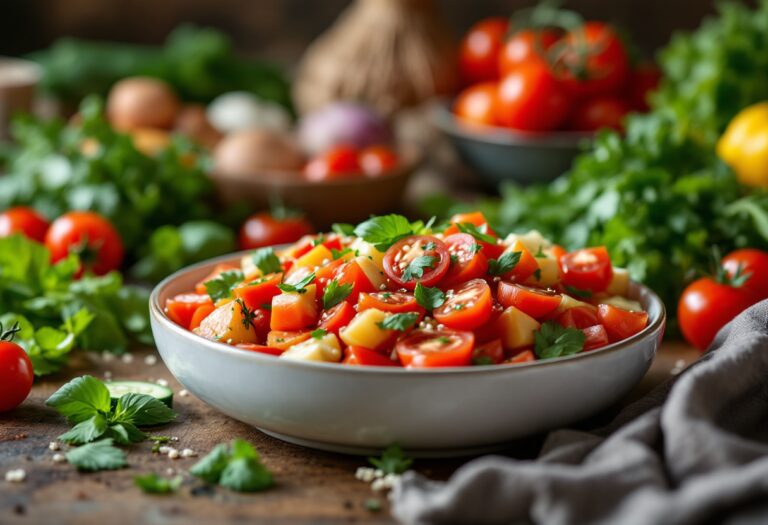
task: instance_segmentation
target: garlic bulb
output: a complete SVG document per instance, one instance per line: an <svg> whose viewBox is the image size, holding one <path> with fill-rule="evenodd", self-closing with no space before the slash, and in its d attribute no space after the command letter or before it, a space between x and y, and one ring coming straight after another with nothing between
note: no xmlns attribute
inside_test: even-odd
<svg viewBox="0 0 768 525"><path fill-rule="evenodd" d="M301 113L311 111L337 100L350 100L364 102L376 108L381 114L389 116L401 108L417 105L433 96L452 93L456 85L455 45L441 24L433 0L356 0L340 17L337 22L308 49L299 67L294 89L294 100Z"/></svg>

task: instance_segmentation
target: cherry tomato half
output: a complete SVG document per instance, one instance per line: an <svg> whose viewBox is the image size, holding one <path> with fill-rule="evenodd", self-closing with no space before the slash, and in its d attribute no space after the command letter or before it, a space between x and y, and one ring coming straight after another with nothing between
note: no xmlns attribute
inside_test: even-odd
<svg viewBox="0 0 768 525"><path fill-rule="evenodd" d="M401 366L398 362L373 350L359 346L352 345L345 349L343 364L357 366Z"/></svg>
<svg viewBox="0 0 768 525"><path fill-rule="evenodd" d="M453 113L461 120L469 124L492 126L496 124L498 87L498 84L494 82L483 82L483 83L472 85L463 90L456 99L453 106Z"/></svg>
<svg viewBox="0 0 768 525"><path fill-rule="evenodd" d="M519 65L502 78L499 84L497 106L497 121L503 126L524 131L541 132L555 130L564 123L570 111L571 101L567 92L545 64L534 62L528 62Z"/></svg>
<svg viewBox="0 0 768 525"><path fill-rule="evenodd" d="M412 291L419 282L424 286L432 286L438 283L447 273L450 262L450 256L444 242L433 236L417 235L405 238L397 242L386 251L383 262L385 272L390 279L399 285Z"/></svg>
<svg viewBox="0 0 768 525"><path fill-rule="evenodd" d="M587 248L568 253L560 258L560 264L563 284L581 290L599 292L606 290L610 284L613 273L610 257L605 247L596 247L594 248Z"/></svg>
<svg viewBox="0 0 768 525"><path fill-rule="evenodd" d="M0 213L0 237L7 237L19 233L30 239L31 239L43 244L49 225L48 221L41 215L31 208L25 207L14 207Z"/></svg>
<svg viewBox="0 0 768 525"><path fill-rule="evenodd" d="M598 324L600 323L597 314L597 308L582 306L578 307L573 307L558 315L556 322L565 327L570 328L576 328L582 330Z"/></svg>
<svg viewBox="0 0 768 525"><path fill-rule="evenodd" d="M363 174L360 162L358 150L350 146L341 145L333 148L313 159L304 167L304 177L311 181L325 181L340 178L359 176Z"/></svg>
<svg viewBox="0 0 768 525"><path fill-rule="evenodd" d="M448 295L443 305L433 311L434 318L449 328L460 330L472 330L485 324L491 317L493 302L492 294L489 286L484 279L475 279L465 283L455 290L453 294Z"/></svg>
<svg viewBox="0 0 768 525"><path fill-rule="evenodd" d="M648 325L648 314L645 312L638 312L626 310L611 305L603 304L599 304L597 313L600 323L604 326L609 338L611 342L621 341L643 330Z"/></svg>
<svg viewBox="0 0 768 525"><path fill-rule="evenodd" d="M476 241L471 235L463 233L457 233L445 237L444 241L448 249L450 256L451 263L447 274L441 283L441 287L449 287L474 279L479 278L484 276L488 270L488 261L486 256L482 252L483 246Z"/></svg>
<svg viewBox="0 0 768 525"><path fill-rule="evenodd" d="M497 295L499 303L506 307L513 306L530 316L536 319L540 319L548 315L558 308L562 300L562 296L553 291L529 287L502 281L499 283Z"/></svg>
<svg viewBox="0 0 768 525"><path fill-rule="evenodd" d="M398 313L415 312L424 313L424 309L418 304L415 298L412 294L397 292L393 292L383 291L385 292L365 293L361 293L357 304L357 308L359 312L372 308L391 313Z"/></svg>
<svg viewBox="0 0 768 525"><path fill-rule="evenodd" d="M585 336L585 340L583 350L585 351L598 349L609 344L610 340L607 331L603 325L596 325L587 328L581 329Z"/></svg>
<svg viewBox="0 0 768 525"><path fill-rule="evenodd" d="M119 234L108 220L96 213L84 211L74 211L63 215L54 221L46 233L45 244L51 254L51 260L55 262L65 258L71 253L79 255L81 262L81 267L77 275L81 275L85 270L90 271L97 275L103 275L111 271L119 269L122 263L124 254L123 244Z"/></svg>
<svg viewBox="0 0 768 525"><path fill-rule="evenodd" d="M473 364L478 365L501 364L504 361L505 355L501 340L499 339L495 339L481 345L475 347L472 360Z"/></svg>
<svg viewBox="0 0 768 525"><path fill-rule="evenodd" d="M303 236L313 233L313 227L303 218L299 216L294 216L283 218L278 218L268 213L263 212L251 216L244 223L240 231L239 240L241 250L249 250L274 245L291 243L297 241Z"/></svg>
<svg viewBox="0 0 768 525"><path fill-rule="evenodd" d="M474 346L474 336L472 332L444 330L432 331L415 330L396 344L395 349L401 362L407 368L453 367L470 365Z"/></svg>
<svg viewBox="0 0 768 525"><path fill-rule="evenodd" d="M461 42L459 53L459 68L461 77L465 85L491 80L498 78L498 69L499 53L509 26L508 18L495 17L482 20L472 26Z"/></svg>
<svg viewBox="0 0 768 525"><path fill-rule="evenodd" d="M24 349L12 341L15 332L14 328L5 332L0 325L0 412L11 410L21 404L28 396L34 380L34 375L32 363Z"/></svg>
<svg viewBox="0 0 768 525"><path fill-rule="evenodd" d="M768 298L768 252L756 249L741 249L730 253L722 259L721 264L731 279L735 278L738 271L744 276L749 276L741 286L747 291L756 295L759 300Z"/></svg>
<svg viewBox="0 0 768 525"><path fill-rule="evenodd" d="M321 315L318 327L338 335L339 330L349 324L355 316L356 312L353 306L348 301L342 301L330 309L323 312Z"/></svg>
<svg viewBox="0 0 768 525"><path fill-rule="evenodd" d="M396 152L390 148L385 146L371 146L362 150L359 155L359 163L362 170L368 177L375 177L386 174L396 169L399 164L399 158Z"/></svg>
<svg viewBox="0 0 768 525"><path fill-rule="evenodd" d="M541 54L545 54L560 38L559 34L554 31L545 29L543 30L522 30L515 33L505 42L499 54L499 71L502 76L506 75L519 65L526 62L535 61L546 63L546 57Z"/></svg>

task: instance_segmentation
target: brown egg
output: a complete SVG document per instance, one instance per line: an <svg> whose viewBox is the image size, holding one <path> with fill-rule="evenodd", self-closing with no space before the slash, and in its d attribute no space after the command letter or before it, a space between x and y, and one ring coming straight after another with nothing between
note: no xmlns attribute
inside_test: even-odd
<svg viewBox="0 0 768 525"><path fill-rule="evenodd" d="M214 169L216 173L229 176L245 176L257 174L264 171L297 171L301 169L304 162L304 158L298 146L287 136L273 131L252 129L229 134L220 141L214 151Z"/></svg>
<svg viewBox="0 0 768 525"><path fill-rule="evenodd" d="M165 130L149 128L133 129L130 133L133 143L137 150L150 157L155 156L168 147L170 143L170 134Z"/></svg>
<svg viewBox="0 0 768 525"><path fill-rule="evenodd" d="M174 130L186 136L195 142L207 148L211 149L222 139L222 134L212 126L207 117L205 107L198 104L191 104L183 107L177 116Z"/></svg>
<svg viewBox="0 0 768 525"><path fill-rule="evenodd" d="M115 129L121 131L129 131L140 128L169 129L173 127L180 105L179 100L169 85L161 80L147 77L130 77L117 82L110 91L107 102L107 114L110 122Z"/></svg>

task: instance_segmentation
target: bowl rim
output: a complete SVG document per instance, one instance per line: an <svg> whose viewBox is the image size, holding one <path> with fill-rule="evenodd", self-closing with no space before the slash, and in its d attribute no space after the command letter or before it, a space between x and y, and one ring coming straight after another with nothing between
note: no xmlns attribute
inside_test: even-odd
<svg viewBox="0 0 768 525"><path fill-rule="evenodd" d="M658 315L640 332L627 339L596 349L567 356L506 366L502 365L407 369L403 367L347 366L340 363L331 363L282 359L278 357L245 350L223 343L206 339L189 330L183 328L168 318L159 302L159 298L164 289L177 280L201 268L239 259L254 250L247 250L212 258L183 268L168 276L155 286L151 293L149 301L150 316L164 329L177 334L195 344L201 345L210 350L225 352L234 358L250 360L257 364L276 365L321 372L338 373L355 373L404 377L441 376L447 375L512 373L513 370L527 370L575 361L591 359L624 350L643 340L653 337L659 330L663 330L666 320L666 310L664 304L655 292L646 286L631 280L631 283L648 296L650 303L658 308Z"/></svg>
<svg viewBox="0 0 768 525"><path fill-rule="evenodd" d="M478 124L472 125L462 123L450 110L452 101L444 99L437 102L432 112L432 118L437 127L447 134L458 136L465 139L505 146L534 146L552 148L579 148L584 141L592 141L596 136L593 132L568 131L531 132L496 126Z"/></svg>

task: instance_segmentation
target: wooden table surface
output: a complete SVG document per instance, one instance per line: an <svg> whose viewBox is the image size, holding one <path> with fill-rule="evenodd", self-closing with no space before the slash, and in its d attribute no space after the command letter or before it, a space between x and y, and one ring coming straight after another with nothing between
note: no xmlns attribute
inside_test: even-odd
<svg viewBox="0 0 768 525"><path fill-rule="evenodd" d="M365 459L311 450L281 442L217 412L192 396L179 397L180 386L160 361L152 365L145 364L145 356L154 354L153 349L134 352L132 364L119 359L107 361L95 354L83 354L67 375L36 383L29 398L15 411L0 415L0 524L76 524L80 525L114 523L185 524L206 523L231 524L249 521L274 524L345 523L391 523L384 495L372 492L369 485L354 479L355 468L365 465ZM179 414L178 421L156 432L179 437L177 448L191 448L203 456L216 444L240 437L251 441L259 449L264 462L273 473L277 484L274 489L258 494L237 494L221 488L210 489L185 472L198 460L194 458L173 460L151 452L149 443L134 445L128 452L129 469L82 474L66 463L54 463L48 444L67 428L63 419L43 405L47 397L69 378L87 373L102 378L110 372L114 379L166 380L176 393L174 407ZM669 377L672 371L694 360L698 353L678 343L665 343L647 375L628 398L636 397ZM166 475L168 468L184 476L184 486L173 496L152 496L143 494L133 483L133 476L150 472ZM468 459L459 460L416 460L415 469L430 477L442 480ZM531 438L512 445L507 454L516 457L533 457L538 449L540 438ZM22 467L28 475L24 483L11 483L3 480L4 472ZM365 502L371 498L378 498L384 506L380 512L367 511Z"/></svg>

